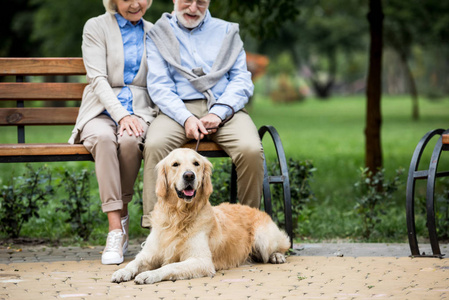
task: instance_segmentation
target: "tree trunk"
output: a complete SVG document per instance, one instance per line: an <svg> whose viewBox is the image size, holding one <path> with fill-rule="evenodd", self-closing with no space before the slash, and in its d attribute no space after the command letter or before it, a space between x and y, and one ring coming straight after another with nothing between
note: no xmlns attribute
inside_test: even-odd
<svg viewBox="0 0 449 300"><path fill-rule="evenodd" d="M408 64L407 59L407 55L404 53L400 53L399 55L403 65L407 77L408 83L408 85L410 89L410 93L412 100L412 118L415 122L419 120L419 111L418 94L415 80Z"/></svg>
<svg viewBox="0 0 449 300"><path fill-rule="evenodd" d="M370 46L369 67L367 83L367 93L366 91L367 101L366 121L365 136L366 140L365 147L365 154L366 152L365 163L366 167L375 175L382 166L381 131L381 95L382 91L381 80L382 62L383 42L382 38L383 24L383 13L381 0L369 0L369 6L368 19L370 27Z"/></svg>

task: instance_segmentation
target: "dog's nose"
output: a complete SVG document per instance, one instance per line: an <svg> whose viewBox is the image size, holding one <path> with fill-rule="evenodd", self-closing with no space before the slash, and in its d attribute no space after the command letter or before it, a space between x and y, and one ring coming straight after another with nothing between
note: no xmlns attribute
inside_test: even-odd
<svg viewBox="0 0 449 300"><path fill-rule="evenodd" d="M190 171L186 171L183 175L184 180L188 182L190 182L194 180L195 179L195 175L194 172Z"/></svg>

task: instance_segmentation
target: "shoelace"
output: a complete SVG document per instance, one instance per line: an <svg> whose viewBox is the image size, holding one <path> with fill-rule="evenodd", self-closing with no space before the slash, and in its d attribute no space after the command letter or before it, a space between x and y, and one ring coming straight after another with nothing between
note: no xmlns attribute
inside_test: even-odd
<svg viewBox="0 0 449 300"><path fill-rule="evenodd" d="M118 251L120 246L121 240L123 234L121 233L113 232L108 233L107 242L108 248L104 250L106 251L104 252L114 252Z"/></svg>

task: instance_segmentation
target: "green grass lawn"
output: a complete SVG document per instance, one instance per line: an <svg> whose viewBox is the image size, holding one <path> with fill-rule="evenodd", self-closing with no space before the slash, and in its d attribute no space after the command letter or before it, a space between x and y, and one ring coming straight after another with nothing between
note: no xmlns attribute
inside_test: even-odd
<svg viewBox="0 0 449 300"><path fill-rule="evenodd" d="M354 193L354 183L358 180L360 169L364 167L365 140L364 133L366 112L364 95L343 97L337 97L324 101L313 99L287 104L275 103L264 97L256 94L248 110L257 126L272 125L277 129L281 137L287 158L312 161L316 168L312 189L317 199L304 209L304 222L300 224L300 239L324 240L337 238L360 239L360 217L352 210L356 203ZM418 141L427 131L437 128L447 128L449 121L447 114L449 107L448 99L438 101L420 100L420 120L415 122L411 118L411 100L405 96L399 97L384 97L382 101L382 141L384 165L387 177L392 176L397 168L404 168L403 184L395 194L386 215L378 225L376 233L372 236L371 241L406 241L405 208L405 181L411 156ZM70 134L71 126L55 128L45 127L27 129L27 142L47 141L52 142L66 142ZM13 174L19 176L23 170L23 164L0 164L0 179L5 183ZM75 169L88 168L93 169L93 162L69 162L67 163L51 163L47 165ZM0 143L16 143L16 128L2 128ZM275 153L267 134L263 143L268 159L274 159ZM420 232L424 232L423 222L418 218ZM33 234L33 230L24 228L24 234ZM140 233L137 222L132 228ZM93 196L99 196L94 191ZM46 232L52 232L50 227Z"/></svg>

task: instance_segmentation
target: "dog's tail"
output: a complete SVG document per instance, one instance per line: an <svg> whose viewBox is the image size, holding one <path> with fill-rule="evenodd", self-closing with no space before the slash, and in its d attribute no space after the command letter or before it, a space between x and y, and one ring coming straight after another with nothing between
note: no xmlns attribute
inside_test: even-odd
<svg viewBox="0 0 449 300"><path fill-rule="evenodd" d="M254 259L266 263L269 261L270 256L274 253L278 253L285 254L289 250L290 246L290 241L288 235L277 227L274 222L270 222L270 223L262 225L256 229L254 243L251 256Z"/></svg>

